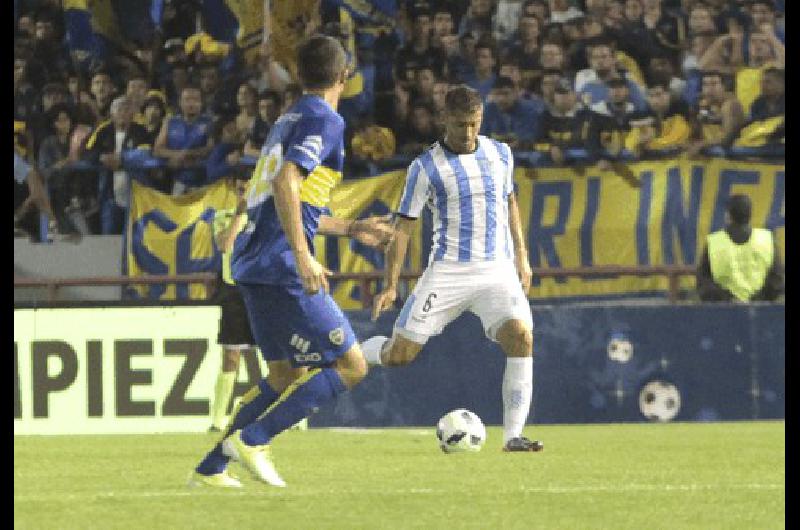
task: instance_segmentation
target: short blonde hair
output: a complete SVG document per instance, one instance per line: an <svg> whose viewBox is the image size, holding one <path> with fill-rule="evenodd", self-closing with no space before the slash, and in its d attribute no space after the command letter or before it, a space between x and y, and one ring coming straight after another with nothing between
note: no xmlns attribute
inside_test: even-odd
<svg viewBox="0 0 800 530"><path fill-rule="evenodd" d="M445 100L445 108L448 113L469 114L483 108L483 101L478 91L464 84L460 84L450 89L447 94Z"/></svg>

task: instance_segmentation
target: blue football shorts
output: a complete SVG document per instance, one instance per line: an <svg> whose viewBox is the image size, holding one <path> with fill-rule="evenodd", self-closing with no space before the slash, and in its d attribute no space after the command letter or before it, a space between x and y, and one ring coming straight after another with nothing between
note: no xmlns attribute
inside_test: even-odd
<svg viewBox="0 0 800 530"><path fill-rule="evenodd" d="M239 283L238 287L243 297L254 338L266 361L288 360L295 366L328 366L347 352L357 340L349 322L330 294L320 292L313 295L306 294L301 287Z"/></svg>

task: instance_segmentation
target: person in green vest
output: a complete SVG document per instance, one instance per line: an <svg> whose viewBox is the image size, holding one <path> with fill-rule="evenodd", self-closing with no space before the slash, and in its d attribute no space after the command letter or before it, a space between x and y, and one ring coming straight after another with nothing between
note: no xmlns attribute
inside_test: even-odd
<svg viewBox="0 0 800 530"><path fill-rule="evenodd" d="M742 195L732 195L727 204L725 229L707 235L707 244L697 270L697 287L700 300L707 302L731 302L774 301L784 292L782 268L775 239L771 231L760 228L752 228L750 224L752 207L749 197Z"/></svg>
<svg viewBox="0 0 800 530"><path fill-rule="evenodd" d="M235 180L237 195L237 208L217 209L212 225L212 229L216 244L222 253L222 265L215 295L215 302L222 308L218 334L218 341L223 351L222 366L217 378L214 390L214 397L211 409L211 426L208 432L220 432L225 425L227 409L235 385L241 354L254 355L256 342L253 337L243 300L236 287L231 275L230 260L234 239L246 222L246 213L241 205L243 194L248 182L244 178Z"/></svg>

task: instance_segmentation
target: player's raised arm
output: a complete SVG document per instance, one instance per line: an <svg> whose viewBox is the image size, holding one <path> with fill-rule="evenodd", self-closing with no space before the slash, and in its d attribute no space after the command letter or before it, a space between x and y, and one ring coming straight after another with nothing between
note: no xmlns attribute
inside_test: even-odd
<svg viewBox="0 0 800 530"><path fill-rule="evenodd" d="M322 288L326 293L329 289L327 277L331 272L322 266L312 255L305 237L302 221L302 216L300 202L300 189L304 176L302 170L294 163L290 161L285 161L273 183L274 199L279 219L295 258L297 271L306 292L310 294L316 293Z"/></svg>

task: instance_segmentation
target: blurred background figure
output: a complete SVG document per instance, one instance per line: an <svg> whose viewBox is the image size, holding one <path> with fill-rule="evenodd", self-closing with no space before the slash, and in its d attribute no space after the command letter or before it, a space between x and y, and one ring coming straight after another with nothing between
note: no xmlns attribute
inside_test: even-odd
<svg viewBox="0 0 800 530"><path fill-rule="evenodd" d="M745 195L732 195L727 204L725 228L708 235L705 249L698 266L697 279L697 288L700 299L706 302L729 302L774 301L784 292L783 279L783 272L777 247L772 234L769 230L751 227L751 200Z"/></svg>

